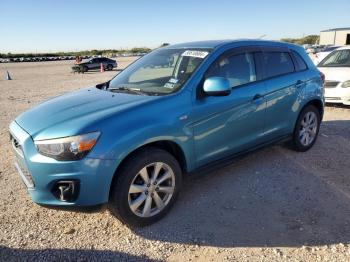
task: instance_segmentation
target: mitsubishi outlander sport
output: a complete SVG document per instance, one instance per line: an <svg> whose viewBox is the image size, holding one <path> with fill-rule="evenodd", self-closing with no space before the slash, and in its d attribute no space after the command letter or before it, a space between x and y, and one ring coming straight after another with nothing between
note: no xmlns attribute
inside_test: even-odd
<svg viewBox="0 0 350 262"><path fill-rule="evenodd" d="M324 76L314 65L301 46L278 42L255 40L225 40L196 42L172 45L157 49L134 62L110 81L53 98L19 115L10 125L11 140L16 156L15 165L33 201L44 206L89 206L107 203L112 213L123 222L132 226L143 226L151 224L163 217L173 205L181 188L183 178L201 168L225 161L251 150L289 138L296 151L306 151L313 146L317 138L324 108L323 86Z"/></svg>

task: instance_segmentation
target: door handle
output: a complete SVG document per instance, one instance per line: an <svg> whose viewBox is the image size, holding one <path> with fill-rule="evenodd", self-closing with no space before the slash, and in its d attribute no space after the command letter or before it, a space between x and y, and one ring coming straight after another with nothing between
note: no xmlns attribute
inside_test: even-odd
<svg viewBox="0 0 350 262"><path fill-rule="evenodd" d="M303 81L299 80L295 83L295 87L298 88L302 87L304 83Z"/></svg>
<svg viewBox="0 0 350 262"><path fill-rule="evenodd" d="M257 94L253 97L253 101L257 100L263 97L261 94Z"/></svg>

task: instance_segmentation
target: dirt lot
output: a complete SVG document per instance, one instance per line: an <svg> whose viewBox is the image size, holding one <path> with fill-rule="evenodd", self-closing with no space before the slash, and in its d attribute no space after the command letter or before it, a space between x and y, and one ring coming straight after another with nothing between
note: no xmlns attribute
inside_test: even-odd
<svg viewBox="0 0 350 262"><path fill-rule="evenodd" d="M8 125L19 113L50 97L75 89L103 82L117 72L93 72L82 75L70 73L69 62L47 62L43 63L0 64L0 108L0 261L56 260L93 261L110 260L121 261L126 260L213 261L349 261L350 249L350 107L327 107L319 138L313 149L305 153L296 153L281 145L266 148L239 159L232 164L211 173L196 176L186 180L184 188L176 205L165 219L147 228L132 230L123 225L106 210L90 213L61 211L43 208L33 204L27 195L23 185L13 166L13 155L9 141ZM9 81L3 80L6 68L15 80ZM118 61L123 68L131 59L123 58Z"/></svg>

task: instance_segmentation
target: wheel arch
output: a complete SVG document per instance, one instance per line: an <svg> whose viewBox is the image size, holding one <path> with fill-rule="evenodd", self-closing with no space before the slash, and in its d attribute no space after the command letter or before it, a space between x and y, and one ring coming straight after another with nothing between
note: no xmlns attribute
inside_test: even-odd
<svg viewBox="0 0 350 262"><path fill-rule="evenodd" d="M301 108L301 109L299 113L300 114L304 108L310 105L311 105L315 106L318 110L320 114L321 120L323 119L324 111L324 103L319 99L313 99L309 101Z"/></svg>
<svg viewBox="0 0 350 262"><path fill-rule="evenodd" d="M318 110L320 114L321 120L322 122L324 111L324 104L320 99L314 98L316 99L312 99L307 102L301 107L300 108L299 113L298 111L297 117L294 122L293 128L293 132L294 132L297 122L301 113L307 106L311 105L315 106Z"/></svg>
<svg viewBox="0 0 350 262"><path fill-rule="evenodd" d="M185 154L183 150L180 145L173 141L169 140L158 140L160 141L155 141L144 144L134 149L125 156L120 162L113 175L113 177L111 183L110 182L109 196L111 196L111 191L113 186L116 182L118 175L119 172L123 166L125 162L132 158L134 155L143 150L147 150L149 148L156 148L164 150L171 154L178 161L182 171L182 174L185 174L187 171L187 162Z"/></svg>

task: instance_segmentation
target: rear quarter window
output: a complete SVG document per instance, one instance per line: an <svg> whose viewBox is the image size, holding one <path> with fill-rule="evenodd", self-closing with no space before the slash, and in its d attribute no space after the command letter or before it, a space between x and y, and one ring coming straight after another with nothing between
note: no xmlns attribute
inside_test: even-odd
<svg viewBox="0 0 350 262"><path fill-rule="evenodd" d="M297 69L297 71L302 71L307 69L307 66L305 62L301 56L295 51L291 51L296 63Z"/></svg>
<svg viewBox="0 0 350 262"><path fill-rule="evenodd" d="M263 55L263 65L265 69L265 77L268 78L286 74L291 73L295 71L294 65L291 57L289 53L287 52L264 52Z"/></svg>

